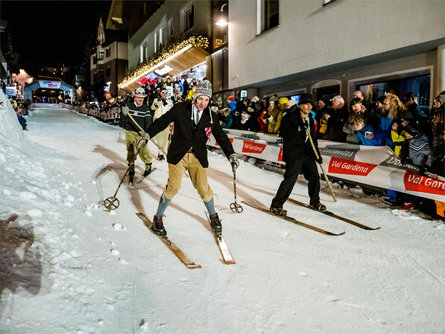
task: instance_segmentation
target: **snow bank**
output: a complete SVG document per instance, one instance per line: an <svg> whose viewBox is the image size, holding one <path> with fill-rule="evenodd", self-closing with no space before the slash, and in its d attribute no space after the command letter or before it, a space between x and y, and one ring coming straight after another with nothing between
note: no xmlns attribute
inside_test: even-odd
<svg viewBox="0 0 445 334"><path fill-rule="evenodd" d="M2 141L4 140L6 145L10 145L19 146L23 144L24 138L23 131L17 119L16 114L7 97L1 89L0 91L0 137ZM0 143L1 144L3 147L3 143Z"/></svg>

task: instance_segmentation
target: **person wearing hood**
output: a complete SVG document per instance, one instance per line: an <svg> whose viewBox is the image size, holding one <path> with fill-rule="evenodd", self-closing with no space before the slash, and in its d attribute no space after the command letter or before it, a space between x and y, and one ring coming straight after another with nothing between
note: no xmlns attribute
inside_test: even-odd
<svg viewBox="0 0 445 334"><path fill-rule="evenodd" d="M157 234L163 236L167 234L163 224L164 213L170 202L180 189L183 176L188 171L191 181L204 203L210 215L211 227L215 234L221 234L222 228L221 222L215 210L212 190L208 184L207 173L208 164L206 143L212 133L234 169L238 168L239 162L230 141L219 122L216 114L209 109L209 105L212 94L212 84L207 80L202 80L198 84L193 97L193 101L178 103L171 109L146 128L146 142L173 122L175 130L171 139L171 143L167 155L167 160L169 168L169 177L160 199L157 211L153 219L152 231Z"/></svg>
<svg viewBox="0 0 445 334"><path fill-rule="evenodd" d="M322 159L318 148L318 144L315 135L315 129L314 120L310 115L312 109L315 103L311 94L302 94L298 106L293 99L288 102L288 107L282 121L280 135L283 139L283 160L286 164L285 168L284 179L281 183L276 194L271 203L270 210L273 214L280 215L286 215L287 211L283 209L283 205L290 195L297 179L298 175L302 172L306 180L308 180L308 191L312 208L319 211L325 211L326 207L320 201L319 193L320 191L320 184L318 171L316 162L321 163ZM308 127L319 158L317 159L306 131Z"/></svg>

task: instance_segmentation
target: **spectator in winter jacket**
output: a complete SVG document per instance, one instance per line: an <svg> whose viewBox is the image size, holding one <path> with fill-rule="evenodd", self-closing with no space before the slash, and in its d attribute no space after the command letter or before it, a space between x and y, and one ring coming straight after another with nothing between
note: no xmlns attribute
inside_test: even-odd
<svg viewBox="0 0 445 334"><path fill-rule="evenodd" d="M347 108L346 108L344 99L339 95L332 98L332 108L330 112L325 112L323 116L320 121L320 131L319 129L320 138L323 139L342 142L345 142L346 135L343 131L343 127L348 118L349 114Z"/></svg>
<svg viewBox="0 0 445 334"><path fill-rule="evenodd" d="M444 94L438 96L434 98L432 107L430 113L431 117L432 131L432 140L433 162L433 172L443 175L445 174L445 162L444 158L445 154L444 138L445 132L445 91Z"/></svg>
<svg viewBox="0 0 445 334"><path fill-rule="evenodd" d="M352 98L350 105L350 113L348 118L343 127L343 131L346 135L346 142L354 144L360 144L360 140L358 134L359 131L363 129L365 125L364 112L361 99L359 98Z"/></svg>
<svg viewBox="0 0 445 334"><path fill-rule="evenodd" d="M270 116L268 120L268 133L271 134L278 134L283 116L284 112L287 108L288 99L285 97L281 97L277 102L276 98L272 97L271 100L274 99L274 103L274 107L268 110L268 112ZM275 104L276 102L278 104L276 106Z"/></svg>
<svg viewBox="0 0 445 334"><path fill-rule="evenodd" d="M232 125L233 120L232 117L232 113L230 109L231 108L225 108L221 110L220 110L218 114L219 118L220 124L223 128L230 129Z"/></svg>

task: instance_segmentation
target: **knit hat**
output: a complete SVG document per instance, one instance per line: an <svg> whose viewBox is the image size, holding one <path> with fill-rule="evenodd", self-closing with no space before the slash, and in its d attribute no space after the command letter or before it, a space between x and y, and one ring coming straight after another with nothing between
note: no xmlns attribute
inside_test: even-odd
<svg viewBox="0 0 445 334"><path fill-rule="evenodd" d="M284 97L280 97L282 98L279 98L278 104L281 105L286 105L288 102L289 101L288 98Z"/></svg>
<svg viewBox="0 0 445 334"><path fill-rule="evenodd" d="M234 101L235 100L235 96L228 96L228 98L227 99L231 101Z"/></svg>
<svg viewBox="0 0 445 334"><path fill-rule="evenodd" d="M315 105L314 100L311 94L303 93L302 95L301 93L300 99L298 104L305 104L309 103L314 107Z"/></svg>
<svg viewBox="0 0 445 334"><path fill-rule="evenodd" d="M200 96L208 96L210 100L212 97L212 84L207 80L201 80L197 85L195 91L193 95L193 99L195 99L199 97Z"/></svg>
<svg viewBox="0 0 445 334"><path fill-rule="evenodd" d="M136 89L134 95L135 97L144 98L148 95L145 94L145 92L144 88L140 87Z"/></svg>

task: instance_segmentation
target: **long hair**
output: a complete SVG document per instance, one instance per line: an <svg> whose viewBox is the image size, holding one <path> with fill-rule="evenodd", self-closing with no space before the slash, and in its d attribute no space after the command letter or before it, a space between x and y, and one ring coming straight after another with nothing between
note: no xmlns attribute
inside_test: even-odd
<svg viewBox="0 0 445 334"><path fill-rule="evenodd" d="M388 118L393 119L403 116L404 112L406 111L406 107L404 105L396 95L389 93L386 94L386 99L388 100L390 105L388 114Z"/></svg>

